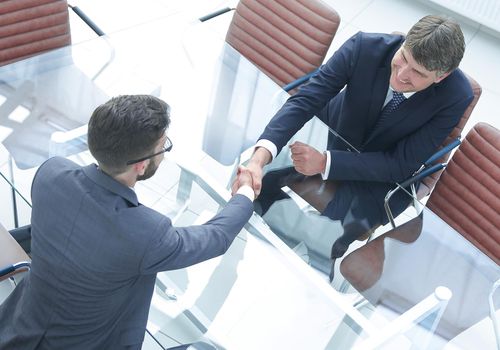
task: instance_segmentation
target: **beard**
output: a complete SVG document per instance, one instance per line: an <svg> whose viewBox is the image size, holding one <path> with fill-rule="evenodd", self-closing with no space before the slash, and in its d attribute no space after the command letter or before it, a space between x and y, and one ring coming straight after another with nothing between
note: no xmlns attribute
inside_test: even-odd
<svg viewBox="0 0 500 350"><path fill-rule="evenodd" d="M155 162L151 160L145 170L144 174L142 175L137 176L137 181L145 180L148 179L153 176L158 168L159 165L155 164Z"/></svg>

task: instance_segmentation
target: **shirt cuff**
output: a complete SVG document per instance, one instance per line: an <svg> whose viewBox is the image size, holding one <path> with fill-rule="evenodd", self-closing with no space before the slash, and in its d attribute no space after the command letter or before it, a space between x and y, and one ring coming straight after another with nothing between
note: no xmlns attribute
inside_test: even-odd
<svg viewBox="0 0 500 350"><path fill-rule="evenodd" d="M323 181L328 179L331 165L331 155L329 151L325 151L326 159L325 171L321 173Z"/></svg>
<svg viewBox="0 0 500 350"><path fill-rule="evenodd" d="M276 157L277 153L277 148L275 144L268 140L264 139L261 139L256 143L255 148L260 147L262 147L269 151L271 154L273 160Z"/></svg>
<svg viewBox="0 0 500 350"><path fill-rule="evenodd" d="M255 195L254 191L251 187L247 185L243 185L238 189L236 193L239 194L243 195L248 198L253 202Z"/></svg>

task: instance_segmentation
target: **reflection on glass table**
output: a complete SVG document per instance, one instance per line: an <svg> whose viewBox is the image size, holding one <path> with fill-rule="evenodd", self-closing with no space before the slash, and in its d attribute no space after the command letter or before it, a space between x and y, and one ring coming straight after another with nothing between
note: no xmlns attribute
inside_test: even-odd
<svg viewBox="0 0 500 350"><path fill-rule="evenodd" d="M325 282L325 278L312 271L304 261L271 232L261 218L255 215L225 256L183 270L160 273L158 287L152 308L152 327L162 334L175 325L183 323L181 339L197 340L203 334L222 347L250 349L256 348L269 349L281 348L300 349L304 348L347 349L354 347L366 350L370 344L380 344L397 341L396 335L401 334L422 320L433 324L433 320L438 320L448 301L449 291L445 288L437 288L414 304L412 309L403 314L387 315L383 309L362 308L365 303L357 294L345 295L339 294ZM202 221L216 210L220 202L195 183L190 188L190 202L177 223L190 224ZM221 200L228 196L227 190L219 187ZM411 344L413 338L401 335L404 344ZM202 174L202 180L210 180L209 174Z"/></svg>
<svg viewBox="0 0 500 350"><path fill-rule="evenodd" d="M293 249L297 251L312 266L328 276L332 267L332 246L344 233L347 225L359 224L362 235L355 238L361 241L368 239L375 229L387 222L387 216L383 213L385 221L374 226L365 217L373 217L374 213L384 212L383 198L387 192L396 187L396 184L371 182L323 180L321 175L305 176L294 170L289 148L287 145L268 167L256 209L272 229L277 234ZM289 145L297 141L310 145L320 151L330 148L343 149L355 153L359 153L356 147L334 130L328 127L317 118L313 118L290 140ZM397 203L404 203L404 206L390 204L394 214L400 214L413 200L407 189L402 189L393 196L398 198ZM375 203L370 193L379 193L380 203ZM407 215L416 216L416 211L408 210ZM361 199L354 193L369 194ZM366 172L374 171L367 166ZM346 207L343 211L336 207ZM373 174L372 178L377 178L377 174ZM362 206L359 201L365 201Z"/></svg>
<svg viewBox="0 0 500 350"><path fill-rule="evenodd" d="M489 316L488 296L494 284L500 277L500 266L430 210L424 207L423 212L417 217L375 239L368 244L348 255L341 264L341 272L355 288L369 301L370 305L383 310L389 315L396 315L410 308L438 286L445 286L450 289L452 296L440 322L437 326L436 333L444 344L479 321ZM493 297L494 305L500 303L500 296L497 292Z"/></svg>
<svg viewBox="0 0 500 350"><path fill-rule="evenodd" d="M102 71L107 65L111 64L113 56L113 48L107 44L106 39L99 39L91 42L100 44L100 46L85 44L95 57L85 65L79 65L75 63L73 54L78 55L82 47L66 47L0 67L0 95L3 101L0 107L0 124L5 130L7 135L2 137L2 142L16 161L18 166L24 169L39 165L44 160L48 158L48 153L51 136L54 132L70 130L85 124L93 108L109 98L98 85Z"/></svg>

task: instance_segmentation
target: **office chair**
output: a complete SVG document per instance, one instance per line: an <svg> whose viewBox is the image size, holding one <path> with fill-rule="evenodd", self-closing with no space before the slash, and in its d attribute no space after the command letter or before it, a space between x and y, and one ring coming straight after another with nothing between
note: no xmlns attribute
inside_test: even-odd
<svg viewBox="0 0 500 350"><path fill-rule="evenodd" d="M498 185L500 181L500 131L485 123L477 123L470 132L449 163L427 203L428 208L436 214L498 264L500 263L500 189Z"/></svg>
<svg viewBox="0 0 500 350"><path fill-rule="evenodd" d="M323 62L340 23L340 18L338 13L320 0L299 0L295 1L281 0L276 1L262 0L241 0L237 6L226 35L226 41L285 90L295 92L297 87L309 79L317 70ZM233 9L226 8L200 18L200 22L206 21L227 12Z"/></svg>
<svg viewBox="0 0 500 350"><path fill-rule="evenodd" d="M0 282L6 279L10 278L19 273L26 271L30 268L30 258L17 242L0 223L0 247L1 252L0 257Z"/></svg>
<svg viewBox="0 0 500 350"><path fill-rule="evenodd" d="M336 11L332 9L321 1L315 0L285 1L253 0L242 0L238 4L226 35L226 42L234 48L285 90L293 93L299 85L308 80L316 71L322 63L340 23L340 18ZM198 176L189 171L186 166L182 166L182 181L188 182L195 180ZM199 18L202 23L234 9L226 8ZM233 176L240 161L238 157L231 165ZM207 135L220 132L215 130L206 132ZM184 201L183 195L179 195L179 200ZM231 179L227 185L231 186Z"/></svg>
<svg viewBox="0 0 500 350"><path fill-rule="evenodd" d="M472 280L472 276L463 271L464 276L447 276L449 283L456 283L455 296L455 303L463 303L469 292L463 287L477 282L476 291L482 291L486 300L489 292L493 293L500 260L500 185L500 131L485 123L479 123L470 131L449 162L428 200L427 205L430 210L478 249L473 258L469 257L466 252L454 251L452 246L447 252L439 250L439 255L433 255L417 257L422 261L415 261L415 257L407 257L409 244L416 241L421 233L423 223L421 215L382 235L345 257L340 266L341 273L362 295L373 303L377 303L385 297L379 293L394 293L401 288L396 284L392 287L386 283L392 277L384 277L386 281L382 291L378 283L385 270L396 269L396 264L411 277L411 283L419 283L416 278L433 279L433 270L428 270L425 277L415 272L424 262L442 258L448 254L459 255L464 266L480 261L478 268L488 268L483 275ZM450 306L450 314L444 317L444 321L441 331L444 337L451 338L488 314L487 300L482 301L482 307L477 306L473 317L463 314L457 314L456 307ZM399 304L389 306L393 308L404 308L402 300ZM412 296L407 294L404 299L413 301Z"/></svg>
<svg viewBox="0 0 500 350"><path fill-rule="evenodd" d="M50 72L53 65L64 65L67 59L69 64L73 61L67 50L58 54L58 50L71 44L70 25L68 7L76 14L99 36L104 35L103 31L77 7L69 5L65 0L13 0L0 2L0 73L0 95L6 99L0 106L0 125L12 130L2 141L20 168L25 169L38 165L48 157L47 151L39 150L32 146L38 142L45 146L50 143L51 133L66 128L70 129L82 125L79 116L91 112L81 105L76 110L69 109L67 95L63 96L51 90L55 85L59 87L62 81L50 83L50 79L46 79L42 87L37 87L31 80L29 76L17 77L9 65L49 51L54 54L31 65L27 71ZM92 78L87 77L84 73L75 69L72 75L74 84L92 84L94 80L111 61L107 61ZM24 110L27 115L22 122L13 117L18 110ZM96 96L106 96L96 88ZM61 85L60 90L69 91L73 90ZM37 93L44 90L45 95L40 97Z"/></svg>
<svg viewBox="0 0 500 350"><path fill-rule="evenodd" d="M68 7L70 7L97 35L101 36L105 34L83 11L76 6L68 5L65 0L42 0L36 1L32 0L0 1L0 21L2 25L0 28L0 66L2 66L44 52L66 46L71 45L71 38Z"/></svg>
<svg viewBox="0 0 500 350"><path fill-rule="evenodd" d="M94 101L80 101L80 96L73 98L71 92L82 87L95 85L94 81L113 58L113 49L110 47L110 58L102 66L96 67L97 73L91 78L80 70L71 68L73 61L71 49L63 49L71 46L71 38L68 5L65 0L18 0L0 2L0 67L0 93L6 100L0 107L0 124L13 131L2 141L20 168L25 169L38 165L48 157L46 149L52 133L63 130L69 130L84 125L94 106L87 106ZM99 37L105 34L78 7L69 6ZM67 66L67 72L64 80L51 73L52 69ZM95 86L94 100L104 100L108 97ZM34 56L41 57L24 65L21 60ZM25 115L23 121L15 118L16 113L22 110ZM39 143L44 146L44 152L32 146ZM43 81L34 81L33 75L42 77Z"/></svg>

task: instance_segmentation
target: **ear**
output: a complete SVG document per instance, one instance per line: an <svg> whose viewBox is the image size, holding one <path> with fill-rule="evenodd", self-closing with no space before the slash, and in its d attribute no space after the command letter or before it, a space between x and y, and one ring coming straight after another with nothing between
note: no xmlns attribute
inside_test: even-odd
<svg viewBox="0 0 500 350"><path fill-rule="evenodd" d="M133 164L133 168L138 175L141 176L144 174L146 169L149 162L149 159Z"/></svg>
<svg viewBox="0 0 500 350"><path fill-rule="evenodd" d="M440 82L451 74L451 72L447 72L449 73L445 73L437 77L434 81L434 83L438 83Z"/></svg>

